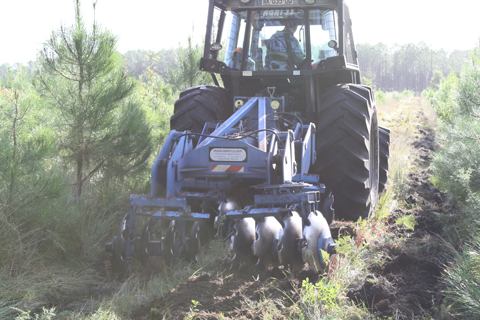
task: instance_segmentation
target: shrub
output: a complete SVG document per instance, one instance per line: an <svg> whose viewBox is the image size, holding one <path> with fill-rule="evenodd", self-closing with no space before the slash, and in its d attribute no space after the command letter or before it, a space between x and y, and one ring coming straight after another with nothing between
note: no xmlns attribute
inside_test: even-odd
<svg viewBox="0 0 480 320"><path fill-rule="evenodd" d="M414 96L414 92L411 90L405 90L401 93L400 97L401 95L401 98L405 98L407 97Z"/></svg>
<svg viewBox="0 0 480 320"><path fill-rule="evenodd" d="M440 117L442 123L438 130L438 139L442 147L435 156L433 163L435 174L434 182L460 201L465 202L471 197L480 200L480 164L478 160L480 156L480 149L479 145L480 137L480 54L477 52L472 55L472 60L466 64L459 79L452 73L441 83L440 89L435 95L435 101L434 105Z"/></svg>
<svg viewBox="0 0 480 320"><path fill-rule="evenodd" d="M398 92L394 91L392 93L392 98L397 101L401 100L400 99L400 96Z"/></svg>
<svg viewBox="0 0 480 320"><path fill-rule="evenodd" d="M455 264L446 269L443 281L447 286L447 303L451 303L453 308L452 312L459 314L463 317L469 319L480 319L480 234L477 234L473 242L465 246L463 252L457 256L457 260Z"/></svg>
<svg viewBox="0 0 480 320"><path fill-rule="evenodd" d="M380 90L379 90L375 92L376 103L379 105L383 105L386 104L386 98L384 93Z"/></svg>
<svg viewBox="0 0 480 320"><path fill-rule="evenodd" d="M471 60L466 63L459 79L452 73L440 82L439 90L434 95L432 102L441 120L437 136L441 146L434 157L432 165L434 172L433 182L444 190L454 201L455 212L451 215L445 215L441 218L444 225L446 237L454 247L460 249L461 253L456 255L456 261L448 268L442 279L446 286L446 301L452 303L453 313L459 313L464 317L470 319L480 319L480 230L478 226L479 222L480 198L480 140L480 52L477 50L472 53Z"/></svg>
<svg viewBox="0 0 480 320"><path fill-rule="evenodd" d="M444 78L440 81L439 88L433 95L430 95L429 99L432 105L435 109L441 121L446 122L450 122L455 112L455 107L457 96L457 88L459 84L459 80L456 76L452 70L448 77Z"/></svg>

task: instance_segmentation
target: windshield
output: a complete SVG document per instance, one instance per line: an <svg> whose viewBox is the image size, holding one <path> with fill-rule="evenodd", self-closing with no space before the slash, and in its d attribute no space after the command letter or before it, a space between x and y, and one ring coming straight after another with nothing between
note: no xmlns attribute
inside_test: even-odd
<svg viewBox="0 0 480 320"><path fill-rule="evenodd" d="M323 10L283 9L281 10L266 10L234 12L232 16L231 30L228 37L225 58L226 65L231 68L242 70L242 59L244 47L248 46L248 52L243 63L243 70L256 71L297 70L306 63L308 54L306 36L306 16L309 20L311 38L310 45L311 59L314 65L319 61L338 54L336 50L328 46L329 40L337 40L337 21L336 12L331 10ZM252 21L250 30L247 30L247 18ZM245 43L245 35L249 35L249 44Z"/></svg>

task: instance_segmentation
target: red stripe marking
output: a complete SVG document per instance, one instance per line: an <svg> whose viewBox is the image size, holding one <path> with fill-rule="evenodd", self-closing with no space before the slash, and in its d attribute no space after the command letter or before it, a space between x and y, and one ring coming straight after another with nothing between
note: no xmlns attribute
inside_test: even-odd
<svg viewBox="0 0 480 320"><path fill-rule="evenodd" d="M243 169L243 166L236 165L232 165L225 171L228 172L238 172Z"/></svg>
<svg viewBox="0 0 480 320"><path fill-rule="evenodd" d="M234 173L241 172L244 170L244 166L238 165L211 165L211 171L214 172L227 172Z"/></svg>

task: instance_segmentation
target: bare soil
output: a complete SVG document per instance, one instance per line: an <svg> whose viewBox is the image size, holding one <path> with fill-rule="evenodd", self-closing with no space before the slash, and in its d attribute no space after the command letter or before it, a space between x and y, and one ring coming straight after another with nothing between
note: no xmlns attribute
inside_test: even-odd
<svg viewBox="0 0 480 320"><path fill-rule="evenodd" d="M367 307L370 311L373 319L381 318L410 319L427 315L435 318L443 299L439 278L444 268L444 262L435 251L425 252L415 249L416 243L427 237L438 237L439 241L442 230L441 224L437 222L434 213L443 213L447 212L444 202L444 195L429 182L430 172L429 165L435 145L435 133L433 129L417 128L418 134L413 146L417 151L415 162L417 167L409 177L408 188L398 201L404 201L405 207L400 206L389 216L388 225L397 236L407 239L403 247L395 246L385 249L386 262L381 265L371 266L369 275L361 286L347 292L346 296L354 302ZM225 271L217 275L203 274L192 277L163 297L137 310L131 318L138 319L264 319L266 314L275 319L291 319L295 314L294 304L300 299L299 294L302 280L306 275L292 280L276 268L260 274L255 268L246 264L239 268L226 258L217 262ZM405 214L413 214L418 224L412 232L395 224L396 219ZM342 231L355 235L355 224L342 224ZM273 301L276 310L261 303L267 300ZM332 234L338 235L338 223L336 229L334 224Z"/></svg>
<svg viewBox="0 0 480 320"><path fill-rule="evenodd" d="M133 315L133 319L184 319L194 312L194 319L221 319L222 315L226 319L264 319L265 309L261 302L268 300L275 302L275 309L279 312L274 318L279 319L291 319L287 311L281 315L280 311L293 305L298 299L300 280L296 279L290 280L276 268L260 274L251 266L244 264L239 267L233 264L229 257L219 262L226 270L220 275L204 274L192 277L165 296L138 310Z"/></svg>
<svg viewBox="0 0 480 320"><path fill-rule="evenodd" d="M414 163L418 166L409 176L409 186L402 198L408 209L397 208L388 219L392 228L399 236L407 237L406 247L402 249L395 247L387 252L387 263L381 266L373 266L371 270L376 280L366 279L362 286L348 292L347 296L354 301L365 304L372 311L372 316L386 318L393 316L397 319L410 319L428 314L434 319L443 300L439 278L443 272L445 263L434 249L429 253L413 250L407 247L415 246L420 240L430 236L441 242L442 227L434 215L448 212L444 200L445 196L428 180L431 175L429 166L432 154L435 147L435 133L433 129L418 129L419 138L413 144L418 153ZM413 232L409 232L396 228L394 224L395 219L406 214L413 214L418 224Z"/></svg>

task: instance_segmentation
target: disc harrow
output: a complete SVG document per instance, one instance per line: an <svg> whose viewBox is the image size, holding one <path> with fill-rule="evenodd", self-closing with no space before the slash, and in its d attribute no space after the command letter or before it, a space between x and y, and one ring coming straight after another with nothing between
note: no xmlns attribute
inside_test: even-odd
<svg viewBox="0 0 480 320"><path fill-rule="evenodd" d="M184 258L195 261L199 252L202 238L222 220L227 230L232 226L231 247L235 254L234 260L247 258L260 268L270 264L283 266L297 272L307 268L320 273L326 268L328 255L334 253L334 243L330 233L329 224L334 216L332 194L327 195L318 175L308 173L315 160L315 125L283 118L285 101L283 97L242 97L246 102L225 122L207 123L200 134L188 132L171 131L152 169L152 187L149 195L131 195L129 212L122 221L120 229L112 241L106 245L106 250L112 253L114 263L120 266L130 259L137 258L146 266L153 267L158 256L165 266L171 265L175 260ZM286 126L292 127L285 130L279 130Z"/></svg>

